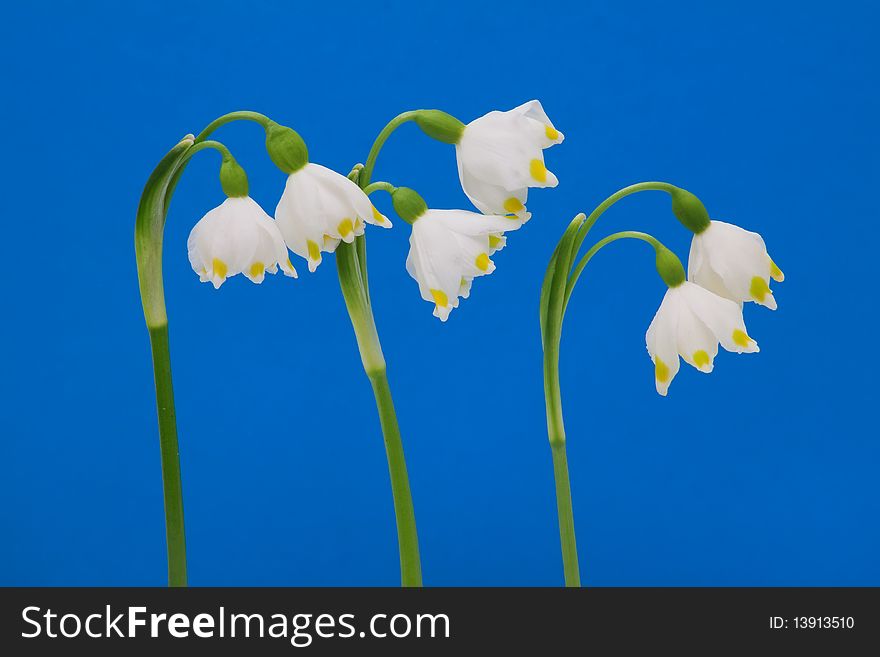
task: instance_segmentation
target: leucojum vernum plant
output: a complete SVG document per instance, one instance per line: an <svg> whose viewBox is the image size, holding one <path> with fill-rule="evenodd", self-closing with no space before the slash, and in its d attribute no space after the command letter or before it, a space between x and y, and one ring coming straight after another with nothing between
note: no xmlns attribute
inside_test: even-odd
<svg viewBox="0 0 880 657"><path fill-rule="evenodd" d="M412 227L406 269L417 283L421 297L433 305L433 314L444 322L469 294L474 280L496 270L491 257L506 245L506 233L520 228L532 217L526 207L529 187L556 187L558 180L545 166L543 150L564 140L537 100L506 111L493 111L467 124L440 110L409 110L392 119L376 138L363 166L357 163L347 177L310 161L308 147L297 132L253 111L232 112L212 121L198 136L186 135L159 163L146 183L137 212L135 240L140 290L152 348L158 415L165 510L169 586L186 586L187 570L182 488L162 272L163 230L172 194L191 156L211 148L221 155L219 178L226 199L195 224L187 243L190 264L200 279L218 288L237 273L260 284L267 273L298 277L288 251L306 260L310 272L316 271L326 252L335 254L339 281L365 371L373 389L386 451L397 527L402 586L421 586L422 580L417 531L403 447L371 304L366 257L366 225L390 228L392 223L370 202L370 194L388 192L396 213ZM580 584L567 463L558 370L562 322L572 289L591 258L606 245L623 238L641 239L654 247L658 274L669 288L646 336L658 392L664 395L679 366L679 356L701 371L710 372L720 344L731 352L756 352L757 344L745 331L741 303L752 300L775 309L768 279L782 280L782 272L773 264L759 235L710 219L701 202L691 193L666 183L647 182L624 188L605 200L587 217L580 213L569 225L553 254L542 287L540 305L548 431L553 458L565 582L572 587ZM455 147L462 190L479 211L430 208L417 191L371 179L379 153L391 133L412 121L428 136ZM687 277L679 259L652 236L634 231L618 232L598 241L576 262L582 244L599 215L623 197L646 189L670 193L674 214L694 235ZM248 178L225 145L209 138L218 128L237 120L254 121L264 129L267 155L288 178L272 219L248 194Z"/></svg>
<svg viewBox="0 0 880 657"><path fill-rule="evenodd" d="M654 249L657 273L668 288L646 334L646 347L653 362L655 384L658 393L664 396L679 369L680 358L703 373L712 372L719 345L734 353L756 353L759 349L756 341L747 333L743 317L743 302L755 302L774 310L778 307L769 286L770 279L782 282L783 274L768 254L764 241L759 235L728 223L712 220L703 204L693 193L664 182L643 182L621 189L599 204L588 217L578 213L565 231L550 260L541 290L540 313L544 360L544 380L547 423L553 462L565 581L567 586L581 586L569 478L559 376L559 355L562 324L572 291L587 264L605 246L622 239L642 240ZM614 233L597 241L578 260L577 256L590 230L607 209L626 196L648 190L663 191L671 196L673 214L693 235L687 274L680 260L656 238L643 232L625 231Z"/></svg>
<svg viewBox="0 0 880 657"><path fill-rule="evenodd" d="M531 217L525 206L529 187L554 187L558 181L544 166L542 150L562 140L537 100L508 111L494 111L467 124L440 110L413 110L398 115L378 134L364 165L356 164L347 177L310 161L307 146L298 133L254 111L236 111L217 118L196 136L187 135L161 160L146 183L137 211L135 241L140 291L151 342L156 389L165 510L169 586L186 586L187 570L182 487L162 271L164 225L173 192L189 160L198 152L213 148L221 156L219 178L226 200L209 212L193 228L187 243L190 264L200 279L219 289L227 279L240 274L259 285L267 273L298 277L287 250L306 260L310 272L316 271L326 253L335 253L340 285L367 377L372 385L386 449L397 526L402 586L421 586L422 578L415 518L401 436L386 373L386 365L372 311L367 271L365 225L390 228L392 223L373 206L368 197L379 190L390 194L395 211L411 228L410 249L405 268L417 282L422 298L433 304L435 316L444 321L469 293L474 279L495 271L491 256L506 245L505 232L518 229ZM461 185L480 213L463 210L431 209L415 190L371 179L379 152L390 135L406 122L413 122L435 140L455 145ZM254 121L264 129L269 158L288 177L273 219L248 195L248 176L223 143L208 138L221 126L237 120Z"/></svg>

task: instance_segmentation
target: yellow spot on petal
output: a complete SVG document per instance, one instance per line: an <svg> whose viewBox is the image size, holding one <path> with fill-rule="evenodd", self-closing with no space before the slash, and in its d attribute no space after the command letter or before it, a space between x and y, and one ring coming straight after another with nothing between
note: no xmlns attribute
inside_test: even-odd
<svg viewBox="0 0 880 657"><path fill-rule="evenodd" d="M295 270L295 268L292 263L289 257L288 257L287 261L287 265L291 270Z"/></svg>
<svg viewBox="0 0 880 657"><path fill-rule="evenodd" d="M258 261L253 263L250 268L251 277L256 278L263 274L266 268L264 263Z"/></svg>
<svg viewBox="0 0 880 657"><path fill-rule="evenodd" d="M735 344L743 348L747 348L753 340L749 337L745 331L739 329L735 329L732 334L732 338Z"/></svg>
<svg viewBox="0 0 880 657"><path fill-rule="evenodd" d="M657 381L661 383L665 383L669 381L670 376L670 372L669 368L659 357L655 357L655 377Z"/></svg>
<svg viewBox="0 0 880 657"><path fill-rule="evenodd" d="M707 367L710 363L710 358L708 354L705 350L699 350L694 352L692 357L695 365L699 368Z"/></svg>
<svg viewBox="0 0 880 657"><path fill-rule="evenodd" d="M501 236L495 235L489 235L488 241L490 248L495 249L503 242Z"/></svg>
<svg viewBox="0 0 880 657"><path fill-rule="evenodd" d="M345 218L339 223L338 228L339 232L342 237L345 237L349 234L354 231L354 226L352 220L349 218Z"/></svg>
<svg viewBox="0 0 880 657"><path fill-rule="evenodd" d="M490 262L488 254L482 253L477 256L475 260L475 264L477 268L484 272L488 270Z"/></svg>
<svg viewBox="0 0 880 657"><path fill-rule="evenodd" d="M525 209L525 207L519 199L515 197L511 197L503 202L503 208L509 213L516 213L521 211Z"/></svg>
<svg viewBox="0 0 880 657"><path fill-rule="evenodd" d="M321 258L320 253L320 248L318 244L312 240L308 240L307 243L308 255L311 260L318 260Z"/></svg>
<svg viewBox="0 0 880 657"><path fill-rule="evenodd" d="M547 181L547 170L543 161L538 159L533 159L530 163L530 173L533 179L539 182L543 183Z"/></svg>
<svg viewBox="0 0 880 657"><path fill-rule="evenodd" d="M437 306L444 307L448 306L448 296L442 290L430 289L430 292Z"/></svg>
<svg viewBox="0 0 880 657"><path fill-rule="evenodd" d="M546 136L549 140L554 141L558 139L560 133L556 129L549 125L545 125L545 132Z"/></svg>
<svg viewBox="0 0 880 657"><path fill-rule="evenodd" d="M227 275L228 269L227 264L218 258L214 258L212 262L212 267L214 275L218 276L221 278L225 279Z"/></svg>
<svg viewBox="0 0 880 657"><path fill-rule="evenodd" d="M373 206L371 206L372 210L372 214L375 221L380 224L384 224L386 222L386 218Z"/></svg>
<svg viewBox="0 0 880 657"><path fill-rule="evenodd" d="M771 258L770 263L770 276L779 283L784 279L784 274Z"/></svg>
<svg viewBox="0 0 880 657"><path fill-rule="evenodd" d="M759 276L756 276L752 278L750 286L750 294L757 302L763 302L770 293L770 290L766 280Z"/></svg>
<svg viewBox="0 0 880 657"><path fill-rule="evenodd" d="M361 230L361 228L365 225L360 217L357 217L355 223L355 230Z"/></svg>

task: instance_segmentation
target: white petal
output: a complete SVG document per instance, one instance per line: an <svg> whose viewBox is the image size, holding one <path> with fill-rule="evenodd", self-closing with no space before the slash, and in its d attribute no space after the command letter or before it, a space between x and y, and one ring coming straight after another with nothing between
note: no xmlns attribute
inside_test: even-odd
<svg viewBox="0 0 880 657"><path fill-rule="evenodd" d="M670 384L679 370L679 362L676 333L681 302L679 288L669 288L666 293L646 333L646 346L654 364L656 389L659 394L666 396Z"/></svg>
<svg viewBox="0 0 880 657"><path fill-rule="evenodd" d="M738 353L751 353L758 352L759 348L756 341L749 337L744 323L742 309L737 303L719 296L693 283L687 282L678 287L683 290L683 297L691 310L712 332L726 350Z"/></svg>
<svg viewBox="0 0 880 657"><path fill-rule="evenodd" d="M473 278L493 273L495 266L489 256L501 246L500 236L504 231L518 229L522 222L512 217L489 216L460 210L429 210L413 223L406 266L409 273L418 283L422 298L435 304L435 315L445 321L451 309L457 307L459 297L467 298Z"/></svg>
<svg viewBox="0 0 880 657"><path fill-rule="evenodd" d="M776 309L776 302L769 287L770 276L782 273L774 266L767 252L763 239L757 234L728 223L713 220L705 231L695 236L692 244L691 257L695 262L689 264L689 280L727 298L738 302L753 301L772 309Z"/></svg>
<svg viewBox="0 0 880 657"><path fill-rule="evenodd" d="M456 146L459 177L463 190L475 207L485 214L514 214L523 221L527 221L531 215L527 211L525 206L528 194L528 187L523 187L519 189L508 190L499 185L494 185L481 180L464 168L458 146Z"/></svg>
<svg viewBox="0 0 880 657"><path fill-rule="evenodd" d="M227 198L221 205L207 213L192 230L188 240L188 251L191 264L203 282L210 282L218 289L227 278L242 273L257 284L262 281L266 270L274 270L280 256L286 262L286 250L274 222L251 197Z"/></svg>

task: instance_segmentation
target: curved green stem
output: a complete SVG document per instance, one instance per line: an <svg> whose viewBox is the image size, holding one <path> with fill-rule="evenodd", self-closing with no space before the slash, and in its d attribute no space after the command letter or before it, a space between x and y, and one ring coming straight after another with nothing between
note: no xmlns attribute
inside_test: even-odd
<svg viewBox="0 0 880 657"><path fill-rule="evenodd" d="M559 356L563 318L573 289L586 265L604 246L618 240L628 238L646 241L656 249L664 247L649 234L633 231L623 231L604 238L591 247L572 269L572 264L589 231L604 212L618 201L636 192L651 190L664 191L671 194L679 188L668 183L651 181L640 183L626 187L609 196L586 217L580 215L572 221L559 242L550 260L541 293L540 314L544 356L543 367L548 436L552 452L561 545L566 586L580 586L580 578L566 450L566 443L559 376Z"/></svg>
<svg viewBox="0 0 880 657"><path fill-rule="evenodd" d="M218 128L228 123L239 120L246 120L255 122L266 128L272 121L268 117L260 113L251 111L235 111L219 117L207 125L195 138L196 143L202 142L213 132Z"/></svg>
<svg viewBox="0 0 880 657"><path fill-rule="evenodd" d="M372 194L373 192L380 191L384 191L390 194L392 194L396 191L396 187L390 183L382 181L378 181L365 186L363 191L368 195Z"/></svg>
<svg viewBox="0 0 880 657"><path fill-rule="evenodd" d="M197 153L206 149L218 150L224 157L232 157L223 143L203 139L209 132L226 121L219 119L204 130L198 143L192 134L180 141L160 162L147 181L138 206L135 228L135 248L140 292L151 345L156 395L165 514L169 586L187 586L187 564L182 483L173 389L167 319L162 271L163 237L168 208L175 188L189 160Z"/></svg>
<svg viewBox="0 0 880 657"><path fill-rule="evenodd" d="M159 427L168 560L168 581L170 586L185 586L187 582L185 533L178 442L171 373L171 367L162 275L162 243L168 196L171 180L194 143L190 134L175 146L160 162L147 181L138 207L135 229L135 247L139 283L145 318L150 337L156 392L157 411Z"/></svg>
<svg viewBox="0 0 880 657"><path fill-rule="evenodd" d="M574 269L567 283L563 303L563 313L567 306L573 289L583 270L587 264L595 254L605 246L620 239L634 239L643 241L651 245L655 250L664 246L658 240L649 234L637 231L621 231L608 236L600 240L591 247L582 257Z"/></svg>
<svg viewBox="0 0 880 657"><path fill-rule="evenodd" d="M384 144L392 133L403 124L414 119L417 113L414 111L407 111L398 115L387 124L379 134L375 140L370 150L366 163L360 173L360 186L365 189L369 186L373 170L379 153Z"/></svg>
<svg viewBox="0 0 880 657"><path fill-rule="evenodd" d="M663 191L671 194L679 188L669 183L658 181L647 181L622 188L607 198L592 211L584 223L584 229L578 236L574 249L575 253L578 252L587 234L598 219L605 211L620 200L632 194L643 191Z"/></svg>

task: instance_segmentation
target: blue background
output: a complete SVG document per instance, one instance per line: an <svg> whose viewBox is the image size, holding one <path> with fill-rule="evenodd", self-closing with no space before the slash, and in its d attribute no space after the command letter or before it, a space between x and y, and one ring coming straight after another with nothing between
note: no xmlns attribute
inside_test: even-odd
<svg viewBox="0 0 880 657"><path fill-rule="evenodd" d="M570 218L624 185L647 179L666 179L698 193L714 216L761 232L788 280L777 286L778 312L748 305L745 321L763 349L758 356L721 355L710 378L684 366L666 400L656 395L643 335L664 292L644 244L617 244L595 260L572 302L563 337L562 378L581 565L587 585L880 585L880 455L876 427L878 92L877 8L874 3L560 3L214 2L24 3L7 6L0 28L4 279L0 584L164 584L164 530L152 373L132 251L133 217L142 186L156 162L179 138L231 109L256 109L296 128L308 142L313 160L343 172L362 159L384 123L405 108L440 107L466 121L538 97L567 140L546 153L561 185L529 195L534 218L496 259L498 268L443 325L405 272L408 226L369 231L370 273L376 313L405 442L420 533L425 583L432 585L558 585L563 581L544 415L537 305L540 282L551 250ZM166 232L165 270L182 453L192 585L392 585L398 582L396 539L385 458L373 402L340 295L332 257L312 276L299 260L300 280L273 277L258 288L238 276L216 292L190 271L184 242L195 221L221 200L215 153L194 160L175 197ZM431 141L410 124L391 137L375 177L416 187L434 207L470 207L458 184L453 148ZM686 258L689 235L672 217L666 196L654 193L628 199L603 216L593 237L624 229L647 229ZM217 133L248 170L253 197L272 213L285 180L266 158L258 126L238 123ZM387 196L376 203L393 217Z"/></svg>

